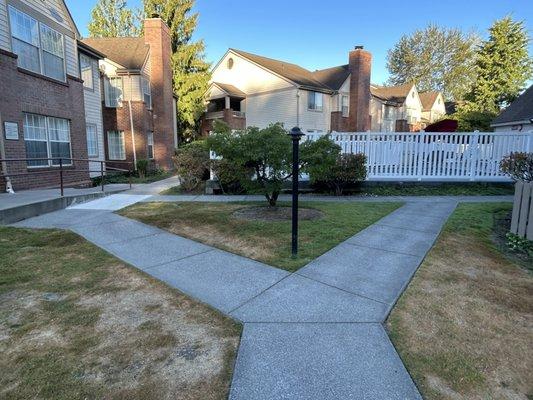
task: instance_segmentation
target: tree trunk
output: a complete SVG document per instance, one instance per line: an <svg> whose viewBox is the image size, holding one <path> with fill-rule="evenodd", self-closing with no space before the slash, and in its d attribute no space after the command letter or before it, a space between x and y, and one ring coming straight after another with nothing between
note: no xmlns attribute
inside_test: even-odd
<svg viewBox="0 0 533 400"><path fill-rule="evenodd" d="M266 197L270 207L275 207L277 203L278 195L279 197L279 192L275 191L270 195L269 194L265 194Z"/></svg>

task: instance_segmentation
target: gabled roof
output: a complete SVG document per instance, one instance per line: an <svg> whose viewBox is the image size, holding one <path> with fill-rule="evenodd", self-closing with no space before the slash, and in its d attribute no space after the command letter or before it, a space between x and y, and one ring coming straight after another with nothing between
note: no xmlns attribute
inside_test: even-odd
<svg viewBox="0 0 533 400"><path fill-rule="evenodd" d="M394 86L383 86L371 85L370 90L372 95L378 98L386 101L390 101L399 103L403 103L414 85L413 83L406 83L406 84Z"/></svg>
<svg viewBox="0 0 533 400"><path fill-rule="evenodd" d="M492 125L502 124L515 122L519 123L523 123L533 118L533 84L521 95L504 110L500 114L500 115L493 120Z"/></svg>
<svg viewBox="0 0 533 400"><path fill-rule="evenodd" d="M419 92L419 96L422 104L422 107L423 111L428 111L432 108L440 93L435 91L427 91L423 92Z"/></svg>
<svg viewBox="0 0 533 400"><path fill-rule="evenodd" d="M295 64L290 63L261 56L235 49L231 49L229 50L249 60L274 73L300 86L329 93L334 91L329 87L315 78L312 72Z"/></svg>
<svg viewBox="0 0 533 400"><path fill-rule="evenodd" d="M106 54L108 59L122 66L126 69L133 70L141 70L149 52L149 45L145 44L144 37L117 37L115 38L91 38L83 39L82 42L102 53Z"/></svg>
<svg viewBox="0 0 533 400"><path fill-rule="evenodd" d="M347 65L343 65L320 70L317 70L312 73L315 79L321 82L332 89L339 90L348 77L350 76L349 65L345 64Z"/></svg>
<svg viewBox="0 0 533 400"><path fill-rule="evenodd" d="M97 59L103 59L107 57L106 55L90 46L82 41L78 40L77 42L78 48L78 50Z"/></svg>
<svg viewBox="0 0 533 400"><path fill-rule="evenodd" d="M239 89L234 86L230 84L221 83L217 82L212 82L213 85L215 85L228 94L228 95L241 98L246 98L246 94Z"/></svg>

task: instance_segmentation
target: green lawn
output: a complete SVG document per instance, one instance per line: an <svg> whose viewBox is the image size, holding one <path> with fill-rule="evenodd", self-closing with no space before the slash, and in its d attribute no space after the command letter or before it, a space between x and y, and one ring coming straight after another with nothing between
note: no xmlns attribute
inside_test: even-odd
<svg viewBox="0 0 533 400"><path fill-rule="evenodd" d="M240 334L240 326L204 305L196 302L121 262L73 233L56 230L32 230L0 227L0 398L7 400L40 399L61 400L80 399L164 399L168 398L221 400L227 397L232 368Z"/></svg>
<svg viewBox="0 0 533 400"><path fill-rule="evenodd" d="M121 211L120 214L167 230L178 235L183 236L290 271L294 271L399 207L400 203L360 203L306 202L300 203L300 207L317 209L323 213L323 217L316 220L301 221L299 227L299 254L297 258L291 258L291 221L262 221L237 219L232 214L237 210L251 206L264 205L264 203L248 203L140 203ZM288 207L289 203L280 203L279 207Z"/></svg>
<svg viewBox="0 0 533 400"><path fill-rule="evenodd" d="M392 340L426 400L455 399L533 399L533 382L531 378L533 351L533 277L527 268L533 265L531 256L510 252L506 247L504 237L512 204L508 203L461 204L450 218L436 244L426 258L389 318L388 325Z"/></svg>

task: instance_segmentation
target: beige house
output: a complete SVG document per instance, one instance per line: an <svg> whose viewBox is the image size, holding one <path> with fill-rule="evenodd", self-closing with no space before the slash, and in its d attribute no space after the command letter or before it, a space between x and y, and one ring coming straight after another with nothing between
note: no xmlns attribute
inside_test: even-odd
<svg viewBox="0 0 533 400"><path fill-rule="evenodd" d="M442 93L434 91L419 92L419 96L422 104L422 123L427 125L431 123L435 122L443 118L446 114L446 110L444 98Z"/></svg>
<svg viewBox="0 0 533 400"><path fill-rule="evenodd" d="M311 71L294 64L230 48L213 69L211 82L206 99L206 110L202 122L202 134L207 134L212 128L213 120L222 119L234 129L241 129L247 126L267 127L270 123L280 122L288 129L297 125L306 133L327 133L333 131L415 131L424 127L422 101L415 86L411 84L392 87L384 87L370 84L371 66L371 54L360 46L348 53L348 64L321 70ZM429 122L433 121L435 113L430 105ZM442 104L442 95L438 95Z"/></svg>

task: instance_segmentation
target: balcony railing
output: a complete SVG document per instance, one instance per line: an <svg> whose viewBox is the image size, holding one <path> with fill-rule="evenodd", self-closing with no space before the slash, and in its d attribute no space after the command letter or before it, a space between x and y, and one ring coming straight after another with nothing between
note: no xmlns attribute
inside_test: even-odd
<svg viewBox="0 0 533 400"><path fill-rule="evenodd" d="M224 117L224 110L220 111L210 112L207 112L205 118L209 120L210 119L223 119ZM245 118L245 112L231 110L231 115L234 117L241 118Z"/></svg>

